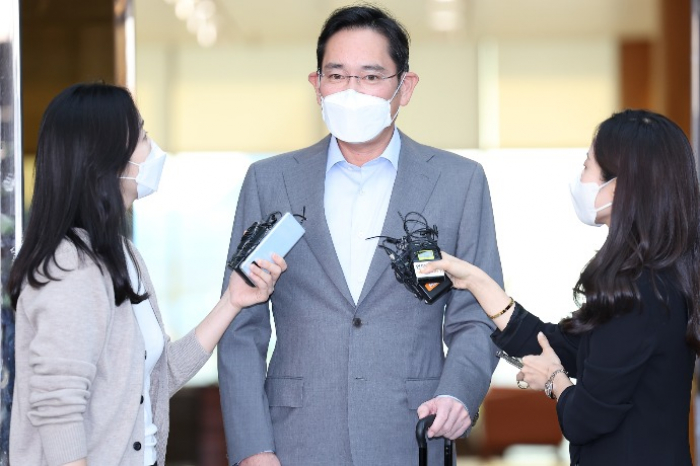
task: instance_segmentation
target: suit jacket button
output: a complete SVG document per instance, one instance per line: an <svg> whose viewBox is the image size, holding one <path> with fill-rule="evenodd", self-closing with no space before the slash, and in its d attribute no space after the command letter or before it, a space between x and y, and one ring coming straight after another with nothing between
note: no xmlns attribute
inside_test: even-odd
<svg viewBox="0 0 700 466"><path fill-rule="evenodd" d="M144 400L144 396L142 395L141 394L140 403L141 404L143 404Z"/></svg>
<svg viewBox="0 0 700 466"><path fill-rule="evenodd" d="M358 328L362 326L362 320L359 318L354 318L352 322L354 326Z"/></svg>
<svg viewBox="0 0 700 466"><path fill-rule="evenodd" d="M141 443L139 442L135 442L133 445L134 450L139 451L140 451L141 447Z"/></svg>

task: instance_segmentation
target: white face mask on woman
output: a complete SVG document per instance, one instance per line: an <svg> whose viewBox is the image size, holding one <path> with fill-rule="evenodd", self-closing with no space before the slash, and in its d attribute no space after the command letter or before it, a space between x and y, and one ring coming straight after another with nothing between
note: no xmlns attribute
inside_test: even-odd
<svg viewBox="0 0 700 466"><path fill-rule="evenodd" d="M139 167L137 177L130 177L122 176L121 179L130 179L135 181L137 185L137 198L141 199L157 191L163 168L166 158L166 153L151 139L151 150L145 161L139 164L131 161L128 162Z"/></svg>
<svg viewBox="0 0 700 466"><path fill-rule="evenodd" d="M614 178L600 185L594 182L582 183L580 173L570 184L570 191L574 209L580 221L587 225L599 227L603 225L595 222L598 212L612 205L612 201L597 208L595 206L595 202L598 194L603 188L614 180Z"/></svg>
<svg viewBox="0 0 700 466"><path fill-rule="evenodd" d="M398 109L395 115L391 116L391 103L401 87L406 75L405 73L402 80L390 99L386 100L382 98L365 94L349 89L323 97L321 101L323 119L329 130L337 139L349 143L362 143L372 140L384 129L391 125L398 114Z"/></svg>

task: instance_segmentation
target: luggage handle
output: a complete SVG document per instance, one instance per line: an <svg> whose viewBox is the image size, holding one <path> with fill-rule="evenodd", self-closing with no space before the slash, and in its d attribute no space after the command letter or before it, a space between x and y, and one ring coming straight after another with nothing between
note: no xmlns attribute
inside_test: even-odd
<svg viewBox="0 0 700 466"><path fill-rule="evenodd" d="M427 466L427 431L432 425L435 419L436 415L429 415L419 420L416 426L416 437L419 448L419 466ZM452 440L445 438L444 441L444 454L445 466L452 466Z"/></svg>

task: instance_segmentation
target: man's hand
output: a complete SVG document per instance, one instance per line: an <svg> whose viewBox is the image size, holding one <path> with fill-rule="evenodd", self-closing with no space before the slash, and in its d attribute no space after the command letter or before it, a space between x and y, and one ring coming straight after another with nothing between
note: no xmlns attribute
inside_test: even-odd
<svg viewBox="0 0 700 466"><path fill-rule="evenodd" d="M427 434L429 438L442 437L452 440L459 438L470 426L472 422L466 409L462 403L451 397L444 396L434 398L425 402L418 408L417 413L420 419L432 414L436 415L435 419Z"/></svg>
<svg viewBox="0 0 700 466"><path fill-rule="evenodd" d="M275 454L270 452L260 453L246 458L240 462L240 466L282 466L279 460Z"/></svg>

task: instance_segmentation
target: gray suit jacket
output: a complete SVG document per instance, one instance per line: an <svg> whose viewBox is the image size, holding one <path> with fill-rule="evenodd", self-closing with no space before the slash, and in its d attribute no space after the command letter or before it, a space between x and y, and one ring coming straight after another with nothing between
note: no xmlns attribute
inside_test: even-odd
<svg viewBox="0 0 700 466"><path fill-rule="evenodd" d="M469 291L452 291L430 306L421 302L396 280L387 254L376 249L358 304L354 304L335 250L324 212L325 171L329 136L311 147L260 161L249 167L240 195L228 253L231 257L246 227L275 211L301 213L306 208L305 234L286 257L289 269L280 277L271 300L278 340L268 368L266 362L271 329L267 303L247 308L236 318L218 345L218 368L229 465L262 451L275 451L284 466L334 465L379 466L418 464L415 431L417 406L437 395L452 395L464 403L473 419L487 391L497 360L489 335L495 329ZM488 186L482 167L469 159L419 144L401 133L402 146L396 178L382 234L399 238L405 234L399 213L422 212L430 225L438 225L440 249L476 264L501 283L502 278ZM431 442L433 461L439 461L442 442ZM443 354L443 339L449 350L446 359ZM224 284L231 272L226 270Z"/></svg>

